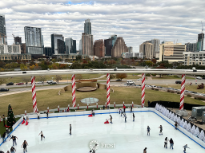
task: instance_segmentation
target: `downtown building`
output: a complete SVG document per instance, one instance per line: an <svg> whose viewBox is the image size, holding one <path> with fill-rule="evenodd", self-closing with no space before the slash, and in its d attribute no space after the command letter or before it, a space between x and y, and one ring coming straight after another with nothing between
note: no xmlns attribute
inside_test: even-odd
<svg viewBox="0 0 205 153"><path fill-rule="evenodd" d="M184 54L183 54L186 50L186 45L182 45L181 43L177 43L175 44L172 42L162 42L162 44L160 44L160 51L159 58L158 62L164 61L168 61L169 63L178 62L184 62Z"/></svg>
<svg viewBox="0 0 205 153"><path fill-rule="evenodd" d="M7 39L6 30L5 15L1 15L0 13L0 44L7 44Z"/></svg>
<svg viewBox="0 0 205 153"><path fill-rule="evenodd" d="M94 55L100 58L104 57L105 55L105 48L103 39L99 39L101 40L96 40L94 43Z"/></svg>
<svg viewBox="0 0 205 153"><path fill-rule="evenodd" d="M200 33L199 35L198 33L198 38L197 47L197 51L203 51L204 49L204 33Z"/></svg>
<svg viewBox="0 0 205 153"><path fill-rule="evenodd" d="M55 54L53 55L65 54L65 50L66 52L65 47L64 39L63 35L59 34L51 34L51 41L52 55ZM61 48L58 48L59 47Z"/></svg>
<svg viewBox="0 0 205 153"><path fill-rule="evenodd" d="M25 27L24 28L25 36L26 52L27 54L38 55L42 55L44 51L43 42L43 37L41 32L41 28L31 27L27 26Z"/></svg>
<svg viewBox="0 0 205 153"><path fill-rule="evenodd" d="M196 52L197 50L197 43L185 43L186 47L186 52Z"/></svg>
<svg viewBox="0 0 205 153"><path fill-rule="evenodd" d="M111 57L114 58L119 58L123 56L123 52L124 53L128 52L128 48L125 43L124 39L121 37L117 37L117 38L113 47L112 48L111 53Z"/></svg>
<svg viewBox="0 0 205 153"><path fill-rule="evenodd" d="M74 40L71 38L66 38L65 40L66 54L76 54L76 40Z"/></svg>
<svg viewBox="0 0 205 153"><path fill-rule="evenodd" d="M183 53L184 57L184 62L183 64L187 66L192 65L198 65L205 66L205 51L201 51L199 52L185 52Z"/></svg>
<svg viewBox="0 0 205 153"><path fill-rule="evenodd" d="M144 58L149 59L153 59L154 55L153 57L154 53L154 45L152 43L148 42L145 42L141 44L139 48L139 52L143 55Z"/></svg>

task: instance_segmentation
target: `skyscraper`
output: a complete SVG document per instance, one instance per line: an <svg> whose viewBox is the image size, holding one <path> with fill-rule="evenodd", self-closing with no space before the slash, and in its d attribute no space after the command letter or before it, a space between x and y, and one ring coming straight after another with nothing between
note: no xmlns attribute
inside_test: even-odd
<svg viewBox="0 0 205 153"><path fill-rule="evenodd" d="M154 50L154 46L151 42L150 44L147 40L147 42L142 43L139 48L139 52L144 55L143 56L143 57L148 59L152 59L153 57Z"/></svg>
<svg viewBox="0 0 205 153"><path fill-rule="evenodd" d="M124 39L121 37L117 37L117 39L113 47L112 48L111 53L111 57L118 57L116 58L121 57L122 57L123 53L124 53L128 52L128 48L125 43Z"/></svg>
<svg viewBox="0 0 205 153"><path fill-rule="evenodd" d="M156 58L157 58L157 54L159 54L159 50L160 50L159 46L160 44L160 40L158 39L152 39L151 42L153 45L154 46L153 51L153 57Z"/></svg>
<svg viewBox="0 0 205 153"><path fill-rule="evenodd" d="M111 56L112 44L112 39L106 39L104 40L105 50L105 56Z"/></svg>
<svg viewBox="0 0 205 153"><path fill-rule="evenodd" d="M84 27L84 33L86 34L90 34L91 35L92 34L91 29L91 24L90 19L86 19L88 20L85 20Z"/></svg>
<svg viewBox="0 0 205 153"><path fill-rule="evenodd" d="M6 33L6 29L5 16L0 14L0 44L7 44Z"/></svg>
<svg viewBox="0 0 205 153"><path fill-rule="evenodd" d="M57 42L58 38L59 39L64 41L64 39L63 35L59 34L51 34L51 42L52 54L58 55L59 53Z"/></svg>
<svg viewBox="0 0 205 153"><path fill-rule="evenodd" d="M185 43L186 47L186 52L196 52L197 50L197 43Z"/></svg>
<svg viewBox="0 0 205 153"><path fill-rule="evenodd" d="M58 54L65 54L66 52L65 42L63 40L59 39L57 39L57 42Z"/></svg>
<svg viewBox="0 0 205 153"><path fill-rule="evenodd" d="M71 38L67 38L65 39L66 53L69 54L74 53L75 55L76 51L76 40L74 40Z"/></svg>
<svg viewBox="0 0 205 153"><path fill-rule="evenodd" d="M26 48L26 52L30 54L43 54L43 50L42 37L41 28L31 27L26 26L25 28L24 26L25 38Z"/></svg>
<svg viewBox="0 0 205 153"><path fill-rule="evenodd" d="M103 39L99 39L101 40L96 40L94 43L94 55L100 57L104 57L105 55L104 51L105 53L105 49L103 48L105 48Z"/></svg>
<svg viewBox="0 0 205 153"><path fill-rule="evenodd" d="M93 35L91 35L83 33L82 36L82 55L94 55L93 46Z"/></svg>
<svg viewBox="0 0 205 153"><path fill-rule="evenodd" d="M203 50L204 40L204 33L200 33L199 35L198 33L198 38L197 47L197 51L202 51Z"/></svg>

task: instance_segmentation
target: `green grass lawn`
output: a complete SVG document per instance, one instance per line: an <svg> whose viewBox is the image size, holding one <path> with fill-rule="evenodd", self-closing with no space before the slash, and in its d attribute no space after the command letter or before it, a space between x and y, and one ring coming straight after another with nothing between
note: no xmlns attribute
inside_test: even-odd
<svg viewBox="0 0 205 153"><path fill-rule="evenodd" d="M63 93L60 95L58 95L58 89L53 89L51 90L45 90L37 91L37 105L39 110L46 110L49 105L50 110L51 109L57 108L58 104L61 107L67 107L69 103L71 107L72 99L72 95L70 91L68 92ZM0 97L0 101L1 105L0 110L0 116L3 116L3 114L7 114L8 104L10 103L13 109L15 115L22 114L24 114L25 110L27 110L27 112L32 112L32 103L31 92L24 92L26 93L15 94L7 96L4 96ZM132 104L132 100L135 104L141 104L141 89L139 88L123 87L111 87L112 90L113 88L115 93L111 92L111 103L121 104L124 102L123 101L128 104ZM158 101L156 100L179 102L180 98L180 95L175 94L166 92L163 92L151 90L146 90L146 95L145 97L146 101L145 106L147 105L147 101ZM98 98L99 100L99 105L105 104L106 100L106 90L102 89L99 89L93 92L80 92L76 91L76 99L77 105L83 106L84 104L80 102L81 99L91 97ZM191 103L205 105L205 103L199 100L193 99L189 97L185 97L185 103Z"/></svg>

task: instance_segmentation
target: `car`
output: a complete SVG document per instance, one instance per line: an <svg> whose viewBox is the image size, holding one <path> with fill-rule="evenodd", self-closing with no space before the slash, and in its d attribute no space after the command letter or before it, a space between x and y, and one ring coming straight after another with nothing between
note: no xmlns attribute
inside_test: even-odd
<svg viewBox="0 0 205 153"><path fill-rule="evenodd" d="M123 81L121 79L117 79L116 81Z"/></svg>
<svg viewBox="0 0 205 153"><path fill-rule="evenodd" d="M35 84L43 84L43 81L38 81L40 82L35 82Z"/></svg>
<svg viewBox="0 0 205 153"><path fill-rule="evenodd" d="M145 85L146 88L151 88L151 86L149 85Z"/></svg>
<svg viewBox="0 0 205 153"><path fill-rule="evenodd" d="M16 83L16 85L24 85L24 83L20 82L21 83Z"/></svg>
<svg viewBox="0 0 205 153"><path fill-rule="evenodd" d="M152 88L157 88L157 86L155 85L151 85Z"/></svg>
<svg viewBox="0 0 205 153"><path fill-rule="evenodd" d="M54 81L52 80L47 81L48 84Z"/></svg>
<svg viewBox="0 0 205 153"><path fill-rule="evenodd" d="M6 84L7 86L11 85L15 85L13 84L15 83L11 82Z"/></svg>
<svg viewBox="0 0 205 153"><path fill-rule="evenodd" d="M128 79L127 84L133 84L135 83L131 80L129 80Z"/></svg>
<svg viewBox="0 0 205 153"><path fill-rule="evenodd" d="M58 83L55 82L51 82L47 84L53 85Z"/></svg>
<svg viewBox="0 0 205 153"><path fill-rule="evenodd" d="M201 80L203 79L200 77L196 77L196 79Z"/></svg>
<svg viewBox="0 0 205 153"><path fill-rule="evenodd" d="M4 92L9 91L9 89L1 88L0 87L0 92Z"/></svg>
<svg viewBox="0 0 205 153"><path fill-rule="evenodd" d="M181 84L181 81L175 81L175 84Z"/></svg>

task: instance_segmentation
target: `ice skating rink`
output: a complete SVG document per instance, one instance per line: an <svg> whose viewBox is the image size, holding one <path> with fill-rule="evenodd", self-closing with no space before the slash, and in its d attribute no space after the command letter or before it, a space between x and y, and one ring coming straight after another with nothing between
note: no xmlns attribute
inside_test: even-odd
<svg viewBox="0 0 205 153"><path fill-rule="evenodd" d="M127 123L125 123L125 119L117 113L111 114L113 118L113 124L104 124L105 120L109 118L109 114L100 114L93 117L84 116L68 117L64 117L44 119L31 119L28 126L21 125L11 134L18 137L16 149L16 153L21 153L24 151L21 147L23 140L27 140L28 144L28 153L89 153L89 144L91 140L96 140L100 144L100 148L95 152L98 153L142 153L144 148L147 147L147 153L183 153L183 145L187 144L192 149L187 149L187 153L204 153L205 149L204 149L186 136L177 130L169 124L154 113L152 112L135 112L135 122L132 121L132 114L127 112ZM174 142L174 150L170 150L168 142L168 147L166 150L164 147L164 141L165 137L172 138ZM0 148L2 150L5 152L11 148L12 144L12 140L8 141L7 138L7 142L3 144ZM151 129L151 135L147 136L146 128L149 125ZM39 135L40 131L43 131L45 138L42 142ZM163 135L159 135L159 127L161 124L163 127ZM72 135L69 135L69 124L72 124ZM103 148L102 144L106 144L108 148ZM114 148L110 147L114 144L115 146Z"/></svg>

